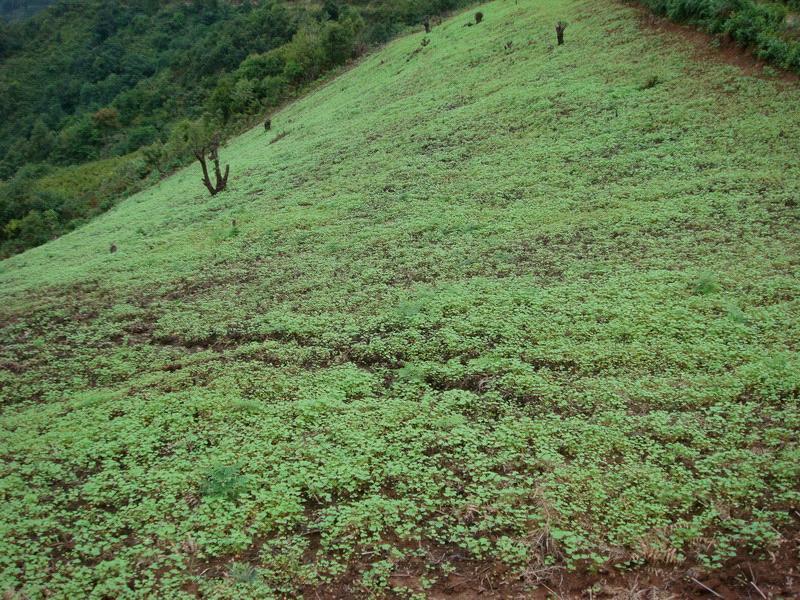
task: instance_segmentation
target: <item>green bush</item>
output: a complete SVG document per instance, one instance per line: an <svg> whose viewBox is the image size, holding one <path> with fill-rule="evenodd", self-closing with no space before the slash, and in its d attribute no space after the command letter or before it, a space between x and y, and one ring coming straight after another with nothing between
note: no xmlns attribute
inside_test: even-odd
<svg viewBox="0 0 800 600"><path fill-rule="evenodd" d="M204 478L200 487L200 492L203 497L210 498L220 498L231 501L235 500L246 490L248 481L241 473L237 466L225 465L212 469Z"/></svg>

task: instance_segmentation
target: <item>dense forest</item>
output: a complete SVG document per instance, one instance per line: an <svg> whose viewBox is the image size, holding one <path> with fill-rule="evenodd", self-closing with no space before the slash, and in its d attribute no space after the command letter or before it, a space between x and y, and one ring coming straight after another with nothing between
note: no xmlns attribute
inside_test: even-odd
<svg viewBox="0 0 800 600"><path fill-rule="evenodd" d="M428 16L467 5L469 0L349 0L294 4L279 0L233 3L225 1L91 0L79 3L59 0L28 20L0 22L0 182L0 240L0 258L40 244L73 228L112 205L115 199L145 186L184 163L191 156L181 138L193 122L203 119L204 125L229 135L302 91L321 76ZM780 67L800 71L798 0L764 3L751 0L642 0L652 11L734 40ZM5 0L1 8L7 16L35 10L42 2Z"/></svg>
<svg viewBox="0 0 800 600"><path fill-rule="evenodd" d="M53 2L53 0L0 0L0 18L4 18L8 20L15 20L27 18L33 15Z"/></svg>

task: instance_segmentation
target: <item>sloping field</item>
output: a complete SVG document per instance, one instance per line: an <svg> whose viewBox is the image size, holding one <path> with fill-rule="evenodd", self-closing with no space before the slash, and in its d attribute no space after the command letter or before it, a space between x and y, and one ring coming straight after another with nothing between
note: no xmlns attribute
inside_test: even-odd
<svg viewBox="0 0 800 600"><path fill-rule="evenodd" d="M422 33L403 38L273 118L273 131L252 130L221 151L232 172L228 191L210 199L195 165L136 196L72 234L1 263L0 588L32 598L218 598L418 596L501 597L530 593L599 598L658 587L662 598L716 593L728 597L799 593L797 532L800 506L800 303L800 85L747 74L723 63L697 61L684 39L640 28L638 12L606 0L519 0L483 5L484 23L467 28L470 12L434 29L424 47ZM567 19L566 46L555 47L554 22Z"/></svg>

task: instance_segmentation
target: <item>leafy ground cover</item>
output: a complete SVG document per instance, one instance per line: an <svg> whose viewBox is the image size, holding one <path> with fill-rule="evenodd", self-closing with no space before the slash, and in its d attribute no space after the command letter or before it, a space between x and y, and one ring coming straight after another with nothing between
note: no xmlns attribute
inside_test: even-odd
<svg viewBox="0 0 800 600"><path fill-rule="evenodd" d="M800 161L800 91L794 82L747 74L725 63L699 62L682 39L641 29L636 10L603 0L486 3L483 23L465 28L472 14L459 15L431 32L403 38L273 118L273 131L251 130L221 150L232 171L227 192L208 198L195 165L132 197L73 233L0 263L2 298L0 585L10 597L63 598L191 597L218 598L519 595L609 596L651 591L658 596L798 594L800 315L798 300ZM567 45L555 47L554 22L568 20Z"/></svg>

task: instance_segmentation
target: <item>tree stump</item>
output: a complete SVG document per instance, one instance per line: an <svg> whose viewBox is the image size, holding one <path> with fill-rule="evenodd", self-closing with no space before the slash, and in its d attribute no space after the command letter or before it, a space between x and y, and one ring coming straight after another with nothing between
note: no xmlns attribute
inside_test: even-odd
<svg viewBox="0 0 800 600"><path fill-rule="evenodd" d="M567 24L563 22L559 21L556 25L557 42L559 46L564 44L564 32L567 26Z"/></svg>

